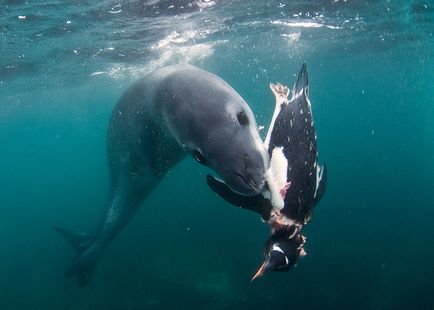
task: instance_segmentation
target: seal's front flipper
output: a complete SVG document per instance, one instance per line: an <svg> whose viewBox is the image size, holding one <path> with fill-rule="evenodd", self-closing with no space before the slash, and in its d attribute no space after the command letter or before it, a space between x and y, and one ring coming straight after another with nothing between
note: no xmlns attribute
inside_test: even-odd
<svg viewBox="0 0 434 310"><path fill-rule="evenodd" d="M270 200L266 199L261 195L248 196L244 196L234 192L222 181L210 175L207 175L207 183L211 189L226 201L235 206L242 208L247 209L260 214L262 218L266 221L270 218L270 213L272 208Z"/></svg>
<svg viewBox="0 0 434 310"><path fill-rule="evenodd" d="M72 260L71 264L65 272L65 276L72 276L77 275L79 280L79 285L85 285L89 282L95 266L101 254L102 250L101 246L93 242L93 235L81 232L77 232L59 227L54 227L55 230L69 241L73 248L76 255Z"/></svg>

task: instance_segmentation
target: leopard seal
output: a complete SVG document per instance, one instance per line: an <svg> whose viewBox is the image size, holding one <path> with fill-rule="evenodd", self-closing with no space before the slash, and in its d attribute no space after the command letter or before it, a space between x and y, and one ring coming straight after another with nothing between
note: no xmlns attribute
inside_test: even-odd
<svg viewBox="0 0 434 310"><path fill-rule="evenodd" d="M88 284L95 266L105 249L131 219L147 197L170 170L188 154L217 173L231 190L242 196L254 196L262 192L265 182L265 173L269 164L269 155L260 138L254 116L249 106L232 87L216 75L189 65L175 65L159 69L140 80L125 91L114 108L108 127L107 142L107 150L111 182L107 207L94 234L80 233L58 227L54 228L71 242L76 254L65 274L67 276L78 276L80 284Z"/></svg>

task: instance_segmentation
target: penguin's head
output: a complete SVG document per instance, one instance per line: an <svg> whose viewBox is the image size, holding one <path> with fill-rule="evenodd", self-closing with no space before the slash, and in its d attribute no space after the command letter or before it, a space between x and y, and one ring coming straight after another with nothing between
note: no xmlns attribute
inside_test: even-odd
<svg viewBox="0 0 434 310"><path fill-rule="evenodd" d="M265 249L265 259L263 263L252 279L252 281L262 276L269 271L289 271L295 264L300 256L305 256L306 254L303 248L306 238L297 231L284 229L276 232L271 236L267 242Z"/></svg>

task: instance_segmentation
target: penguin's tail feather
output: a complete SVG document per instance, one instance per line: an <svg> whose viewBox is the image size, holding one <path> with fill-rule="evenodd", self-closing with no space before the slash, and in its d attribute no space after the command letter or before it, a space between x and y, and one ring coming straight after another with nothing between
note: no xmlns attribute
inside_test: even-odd
<svg viewBox="0 0 434 310"><path fill-rule="evenodd" d="M88 233L78 232L55 226L54 230L64 237L69 241L73 248L75 255L65 273L65 277L78 276L79 284L83 286L89 282L95 266L101 254L102 250L101 246L98 246L94 241L94 236Z"/></svg>

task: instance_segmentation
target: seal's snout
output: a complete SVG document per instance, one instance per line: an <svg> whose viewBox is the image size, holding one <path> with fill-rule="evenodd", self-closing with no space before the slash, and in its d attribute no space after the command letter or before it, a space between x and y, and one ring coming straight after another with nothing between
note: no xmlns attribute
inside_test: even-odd
<svg viewBox="0 0 434 310"><path fill-rule="evenodd" d="M256 169L246 169L245 167L242 169L240 169L234 172L230 178L227 183L231 189L239 194L246 196L251 196L259 194L263 190L265 183L265 175L263 171Z"/></svg>
<svg viewBox="0 0 434 310"><path fill-rule="evenodd" d="M235 190L241 194L248 196L258 195L263 189L265 185L265 167L262 160L254 160L250 157L248 155L244 155L242 164L238 168L233 175L236 182Z"/></svg>
<svg viewBox="0 0 434 310"><path fill-rule="evenodd" d="M263 190L265 183L265 177L264 173L260 172L261 173L248 174L248 184L250 189L252 190L253 194L259 194Z"/></svg>
<svg viewBox="0 0 434 310"><path fill-rule="evenodd" d="M244 169L243 173L248 181L248 185L251 190L253 194L259 194L263 189L265 185L265 172L266 168L264 162L261 157L256 158L252 158L248 156L244 156Z"/></svg>

